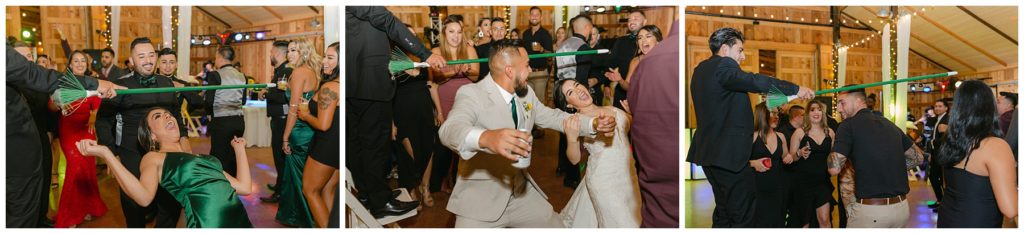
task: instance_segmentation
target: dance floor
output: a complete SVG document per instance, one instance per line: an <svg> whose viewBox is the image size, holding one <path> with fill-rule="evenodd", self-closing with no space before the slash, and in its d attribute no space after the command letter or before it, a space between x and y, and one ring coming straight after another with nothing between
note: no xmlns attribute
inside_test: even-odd
<svg viewBox="0 0 1024 234"><path fill-rule="evenodd" d="M272 153L269 147L254 148L247 148L247 153L255 192L247 196L241 196L240 198L254 227L261 228L280 228L285 226L276 222L275 217L277 210L277 203L262 203L259 198L263 196L267 196L273 192L266 187L266 183L275 183L276 177ZM105 215L83 223L78 227L99 228L122 228L126 226L124 216L121 210L119 195L119 187L115 179L104 171L100 171L98 178L101 196L109 210ZM191 138L190 142L194 152L199 153L208 153L210 149L209 138ZM184 211L179 221L178 227L185 227ZM54 217L56 211L50 210L48 217ZM153 222L149 222L148 227L152 227Z"/></svg>
<svg viewBox="0 0 1024 234"><path fill-rule="evenodd" d="M712 223L712 216L715 205L714 196L710 185L707 180L685 180L685 226L687 228L710 228ZM924 181L910 181L910 192L908 196L910 207L910 217L905 227L908 228L936 228L937 214L927 207L929 203L935 200L935 198L930 185ZM833 227L838 227L838 215L837 206L833 206L832 219Z"/></svg>
<svg viewBox="0 0 1024 234"><path fill-rule="evenodd" d="M555 172L558 162L557 158L558 152L558 131L544 129L545 135L542 139L538 139L534 141L533 157L530 168L528 169L532 177L538 182L544 193L548 196L548 200L556 212L561 211L571 197L574 190L563 186L563 182L562 177L556 177ZM423 207L418 211L418 215L398 222L401 227L410 228L443 228L454 227L455 221L455 215L446 210L447 202L451 194L444 192L437 192L432 194L435 202L433 207ZM391 179L392 187L397 186L397 181Z"/></svg>

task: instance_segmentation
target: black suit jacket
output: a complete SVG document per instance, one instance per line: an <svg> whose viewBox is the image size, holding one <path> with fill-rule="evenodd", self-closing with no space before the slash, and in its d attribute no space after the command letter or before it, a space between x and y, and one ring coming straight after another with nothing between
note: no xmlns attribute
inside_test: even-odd
<svg viewBox="0 0 1024 234"><path fill-rule="evenodd" d="M390 42L394 44L424 60L430 57L431 53L408 29L401 21L382 6L346 6L346 42L345 46L346 66L346 98L352 98L376 101L390 101L394 96L396 85L389 72L388 65L391 51Z"/></svg>
<svg viewBox="0 0 1024 234"><path fill-rule="evenodd" d="M285 92L278 87L273 88L268 88L265 96L267 103L267 117L279 117L288 115L284 110L284 105L287 105L289 101L286 97ZM282 78L290 77L290 75L293 69L287 66L288 62L286 61L274 69L274 75L271 81L273 83L277 83Z"/></svg>
<svg viewBox="0 0 1024 234"><path fill-rule="evenodd" d="M44 68L30 61L14 50L11 46L6 46L6 53L6 129L6 174L8 178L15 177L26 177L39 175L42 157L49 157L49 155L42 155L42 145L37 127L25 98L21 91L30 91L44 93L48 95L58 88L61 72ZM84 87L89 90L95 90L98 84L95 78L80 78Z"/></svg>
<svg viewBox="0 0 1024 234"><path fill-rule="evenodd" d="M702 166L711 166L723 168L732 171L739 171L748 164L751 150L751 140L754 129L752 108L747 93L752 92L767 93L771 86L775 86L789 96L798 93L798 86L786 81L763 75L743 71L734 59L714 55L702 62L694 69L689 91L693 102L697 125L688 154L687 161Z"/></svg>

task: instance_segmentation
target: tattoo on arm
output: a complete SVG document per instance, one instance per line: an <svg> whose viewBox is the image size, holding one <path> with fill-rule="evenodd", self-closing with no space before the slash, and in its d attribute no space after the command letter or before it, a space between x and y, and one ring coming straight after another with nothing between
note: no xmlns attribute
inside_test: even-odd
<svg viewBox="0 0 1024 234"><path fill-rule="evenodd" d="M846 156L843 155L839 153L833 152L828 158L827 162L828 164L829 169L838 169L836 170L842 169L843 166L847 160Z"/></svg>
<svg viewBox="0 0 1024 234"><path fill-rule="evenodd" d="M318 101L317 102L319 110L325 110L336 103L338 99L337 94L337 93L329 89L324 88L326 89L322 89L321 93L318 97Z"/></svg>
<svg viewBox="0 0 1024 234"><path fill-rule="evenodd" d="M922 164L923 162L923 153L921 149L917 146L916 145L912 145L912 147L906 151L905 150L906 162L906 167L908 168L912 168Z"/></svg>

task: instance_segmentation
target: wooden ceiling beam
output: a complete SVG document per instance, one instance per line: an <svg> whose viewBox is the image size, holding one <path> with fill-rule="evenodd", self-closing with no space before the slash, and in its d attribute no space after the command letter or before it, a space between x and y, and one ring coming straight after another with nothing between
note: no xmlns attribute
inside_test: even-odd
<svg viewBox="0 0 1024 234"><path fill-rule="evenodd" d="M1018 42L1007 34L997 28L986 21L982 19L964 6L957 6L957 7L976 20L986 26L1006 39L1012 42L1014 45L1018 45Z"/></svg>
<svg viewBox="0 0 1024 234"><path fill-rule="evenodd" d="M276 12L271 8L267 6L263 6L261 7L272 15L274 16L279 20L283 20L283 17L279 14Z"/></svg>
<svg viewBox="0 0 1024 234"><path fill-rule="evenodd" d="M959 58L948 53L936 46L930 43L915 33L911 33L912 38L916 39L921 42L925 45L932 48L932 49L937 51L947 57L973 70L977 70L978 69L972 66L968 63L960 59Z"/></svg>
<svg viewBox="0 0 1024 234"><path fill-rule="evenodd" d="M232 26L225 21L217 17L213 14L211 13L199 6L195 6L195 7L208 16L214 19L223 24L228 28L232 28Z"/></svg>
<svg viewBox="0 0 1024 234"><path fill-rule="evenodd" d="M972 43L968 41L963 37L946 27L939 23L909 7L905 6L903 7L914 13L918 14L917 16L932 24L932 25L965 44L977 51L981 53L990 59L1006 67L1008 63L1000 59L989 52Z"/></svg>
<svg viewBox="0 0 1024 234"><path fill-rule="evenodd" d="M231 14L237 17L242 20L248 24L247 26L249 26L253 25L253 22L252 22L240 14L233 10L228 6L222 6L222 8L223 8Z"/></svg>

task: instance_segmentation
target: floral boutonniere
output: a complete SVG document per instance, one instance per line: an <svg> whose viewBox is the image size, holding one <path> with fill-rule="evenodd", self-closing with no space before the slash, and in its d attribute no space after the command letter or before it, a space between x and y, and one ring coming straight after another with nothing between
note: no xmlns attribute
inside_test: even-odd
<svg viewBox="0 0 1024 234"><path fill-rule="evenodd" d="M531 117L530 111L532 110L532 103L526 102L524 101L522 104L526 113L525 114L525 118L528 119Z"/></svg>

